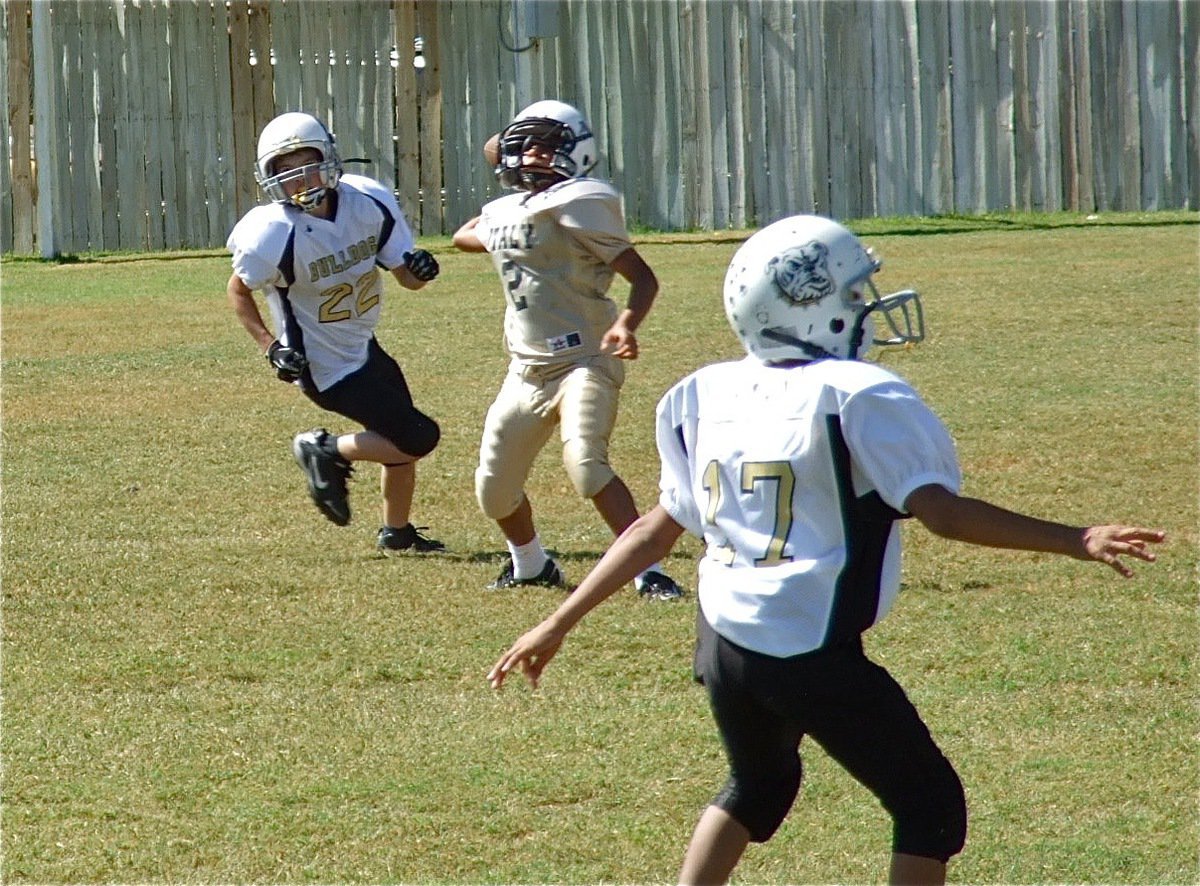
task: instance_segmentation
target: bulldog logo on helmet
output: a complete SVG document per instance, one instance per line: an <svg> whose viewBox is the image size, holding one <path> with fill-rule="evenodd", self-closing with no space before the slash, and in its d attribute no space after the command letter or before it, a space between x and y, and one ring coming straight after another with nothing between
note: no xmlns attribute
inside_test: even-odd
<svg viewBox="0 0 1200 886"><path fill-rule="evenodd" d="M834 292L836 287L827 265L828 247L823 243L815 240L806 244L791 248L775 256L768 262L767 271L772 277L784 299L796 306L814 304Z"/></svg>

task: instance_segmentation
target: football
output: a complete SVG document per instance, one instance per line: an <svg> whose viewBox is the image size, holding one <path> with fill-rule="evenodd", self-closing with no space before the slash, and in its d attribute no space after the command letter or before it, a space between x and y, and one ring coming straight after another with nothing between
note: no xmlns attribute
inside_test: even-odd
<svg viewBox="0 0 1200 886"><path fill-rule="evenodd" d="M483 147L483 154L488 164L493 167L499 163L499 133L491 136L485 143Z"/></svg>

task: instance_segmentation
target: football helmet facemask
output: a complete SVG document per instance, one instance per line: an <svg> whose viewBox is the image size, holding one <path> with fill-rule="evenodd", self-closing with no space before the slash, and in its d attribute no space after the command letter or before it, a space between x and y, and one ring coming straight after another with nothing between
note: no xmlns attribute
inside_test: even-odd
<svg viewBox="0 0 1200 886"><path fill-rule="evenodd" d="M734 331L750 355L765 363L827 359L860 359L873 344L883 346L920 342L924 337L923 314L918 294L911 289L880 296L871 278L882 264L847 228L827 218L811 215L798 215L780 220L758 231L738 249L727 270L723 293L726 314ZM876 337L877 316L887 332L884 338Z"/></svg>
<svg viewBox="0 0 1200 886"><path fill-rule="evenodd" d="M342 173L342 164L332 133L316 118L306 113L290 112L278 116L268 123L259 137L254 179L273 202L291 204L306 212L312 212L338 184ZM321 161L276 174L275 169L276 162L280 157L305 148L317 150L321 157ZM298 180L303 181L315 172L321 184L303 190L289 197L283 183Z"/></svg>
<svg viewBox="0 0 1200 886"><path fill-rule="evenodd" d="M542 100L523 109L499 135L499 159L494 171L499 181L506 187L535 192L562 180L585 176L595 165L598 159L596 141L582 113L571 105L555 100ZM525 152L537 146L550 155L549 168L524 165Z"/></svg>

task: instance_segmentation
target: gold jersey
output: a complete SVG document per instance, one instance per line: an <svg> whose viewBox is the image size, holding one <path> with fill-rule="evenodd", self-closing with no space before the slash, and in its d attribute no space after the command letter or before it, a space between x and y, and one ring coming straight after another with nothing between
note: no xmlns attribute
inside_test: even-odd
<svg viewBox="0 0 1200 886"><path fill-rule="evenodd" d="M609 183L593 179L569 179L536 194L512 193L484 205L475 232L487 249L500 276L507 300L504 325L507 349L514 359L534 366L568 363L599 355L602 336L619 315L618 307L607 294L614 275L611 263L632 245L628 235L619 192Z"/></svg>

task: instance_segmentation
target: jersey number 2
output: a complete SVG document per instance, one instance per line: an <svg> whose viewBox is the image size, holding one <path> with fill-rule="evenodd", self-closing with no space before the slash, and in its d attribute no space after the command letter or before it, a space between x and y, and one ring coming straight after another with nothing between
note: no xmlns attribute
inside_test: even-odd
<svg viewBox="0 0 1200 886"><path fill-rule="evenodd" d="M522 272L519 266L510 260L504 260L501 265L501 273L506 292L515 311L524 310L527 306L526 298L517 296L516 291L522 281Z"/></svg>
<svg viewBox="0 0 1200 886"><path fill-rule="evenodd" d="M784 548L793 523L792 498L795 485L795 476L791 463L787 461L743 462L740 471L740 493L747 495L753 495L761 484L772 484L774 493L773 523L769 542L763 555L754 559L755 567L768 567L791 561L792 557L784 554ZM720 463L713 459L706 467L703 476L703 487L710 494L705 519L711 525L715 525L723 494L721 479ZM766 512L770 514L772 509L767 507ZM732 549L728 561L732 561Z"/></svg>

